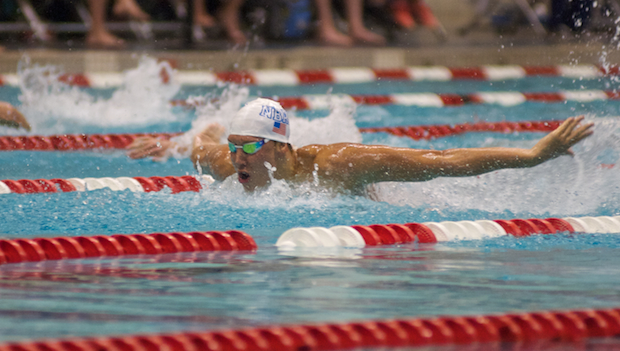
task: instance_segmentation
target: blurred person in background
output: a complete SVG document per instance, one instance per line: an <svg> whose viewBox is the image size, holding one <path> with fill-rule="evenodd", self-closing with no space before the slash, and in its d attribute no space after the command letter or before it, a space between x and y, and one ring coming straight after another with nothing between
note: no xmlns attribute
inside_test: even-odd
<svg viewBox="0 0 620 351"><path fill-rule="evenodd" d="M199 40L203 39L204 33L198 34L201 30L214 31L218 26L223 29L229 41L235 44L245 44L247 40L241 28L240 21L240 10L245 0L188 0L193 2L193 8L192 21L194 28L194 36Z"/></svg>
<svg viewBox="0 0 620 351"><path fill-rule="evenodd" d="M445 30L430 8L424 0L369 0L368 4L374 16L381 15L383 18L382 22L389 27L391 23L385 23L391 20L393 25L401 29L408 30L412 30L419 26L425 27L432 31L439 40L444 41L448 38Z"/></svg>
<svg viewBox="0 0 620 351"><path fill-rule="evenodd" d="M248 41L241 29L240 22L240 10L245 0L220 0L216 16L220 24L224 29L229 40L230 41L236 44L244 44Z"/></svg>
<svg viewBox="0 0 620 351"><path fill-rule="evenodd" d="M105 27L106 19L108 0L88 0L88 4L92 19L91 25L86 36L86 44L91 47L110 48L123 48L125 45L124 41L113 34ZM115 17L121 19L125 19L145 22L149 20L150 16L144 12L134 0L115 0L112 10Z"/></svg>
<svg viewBox="0 0 620 351"><path fill-rule="evenodd" d="M344 0L345 10L345 16L348 23L348 35L340 32L336 27L333 14L331 0L314 0L317 8L318 26L318 39L324 44L338 46L351 46L355 43L360 43L374 45L383 45L387 42L384 37L366 28L363 21L363 4L362 0Z"/></svg>

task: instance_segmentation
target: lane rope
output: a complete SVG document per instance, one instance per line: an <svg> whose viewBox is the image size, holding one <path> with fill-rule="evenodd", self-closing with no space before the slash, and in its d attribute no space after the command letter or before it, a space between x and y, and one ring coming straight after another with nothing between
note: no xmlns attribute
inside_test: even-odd
<svg viewBox="0 0 620 351"><path fill-rule="evenodd" d="M18 342L0 344L1 351L47 350L61 351L146 350L173 350L177 351L218 350L245 351L249 350L280 351L319 350L339 350L363 348L441 345L460 345L484 342L489 349L505 349L507 345L503 343L550 341L576 343L588 338L606 338L617 337L620 333L620 308L560 311L541 311L495 315L447 316L424 318L384 320L366 320L353 322L292 325L271 325L253 328L207 331L194 331L165 334L110 336ZM526 348L529 344L520 344Z"/></svg>
<svg viewBox="0 0 620 351"><path fill-rule="evenodd" d="M383 95L336 95L322 94L272 98L281 104L285 109L308 110L329 110L335 101L355 102L357 104L374 106L389 105L427 107L451 107L475 104L496 105L507 107L516 106L528 102L550 103L575 102L587 103L598 101L620 100L620 92L609 90L566 90L554 92L522 92L510 91L488 92L479 92L468 94L407 93ZM191 108L205 104L202 100L173 100L169 102L173 106L180 106Z"/></svg>
<svg viewBox="0 0 620 351"><path fill-rule="evenodd" d="M133 142L137 138L146 136L165 139L168 139L182 133L133 133L131 134L72 134L41 136L37 135L29 136L0 136L0 151L21 150L35 150L44 151L48 150L63 151L67 151L97 149L123 149Z"/></svg>
<svg viewBox="0 0 620 351"><path fill-rule="evenodd" d="M514 91L486 92L477 92L468 94L446 93L439 94L430 92L420 93L398 93L386 95L335 95L327 94L305 95L290 97L269 97L279 102L285 109L308 110L329 110L335 101L354 102L360 105L373 105L377 106L386 105L411 106L436 108L461 106L474 104L497 105L504 107L516 106L526 102L549 103L577 102L584 103L599 101L620 100L620 92L601 90L567 90L552 92L518 92ZM191 101L185 100L171 100L170 105L191 108L204 105L204 101L196 99Z"/></svg>
<svg viewBox="0 0 620 351"><path fill-rule="evenodd" d="M185 176L166 176L162 177L158 176L148 177L118 177L114 178L110 177L98 178L41 179L29 180L31 179L9 180L4 180L0 181L0 194L6 194L15 193L19 194L42 193L72 192L77 191L81 192L102 189L106 188L113 191L119 191L128 190L134 192L157 192L169 189L173 194L190 191L199 192L203 187L202 183L208 186L214 182L214 178L208 175L192 176L187 175Z"/></svg>
<svg viewBox="0 0 620 351"><path fill-rule="evenodd" d="M42 136L0 136L0 151L26 150L33 151L73 151L95 149L124 149L138 137L149 136L166 139L179 135L181 133L154 133L148 134L139 133L135 134L109 134L105 135L97 134L73 134ZM360 132L367 133L385 132L397 136L405 136L417 140L427 140L473 132L494 132L503 133L526 132L549 132L555 130L563 121L533 121L511 122L506 121L496 122L483 122L456 124L386 127L378 127L360 128Z"/></svg>
<svg viewBox="0 0 620 351"><path fill-rule="evenodd" d="M183 70L178 71L171 77L166 70L162 70L161 77L163 84L173 81L179 84L209 86L215 85L219 82L227 82L240 84L266 86L289 86L323 84L353 84L380 81L436 81L469 80L493 81L523 79L529 77L560 77L580 79L594 79L603 77L620 75L620 71L617 65L604 66L586 65L521 66L517 65L489 65L476 67L417 66L389 69L375 69L363 67L348 67L312 70L293 70L289 69L279 70L270 69L222 72ZM105 73L77 73L60 75L58 80L71 86L98 88L119 87L123 82L124 74L119 72L109 72ZM19 86L19 76L15 74L0 75L0 85L11 86Z"/></svg>
<svg viewBox="0 0 620 351"><path fill-rule="evenodd" d="M286 231L277 239L275 246L285 250L297 247L309 248L330 247L342 247L357 248L372 246L405 244L415 242L424 244L460 240L477 240L507 236L521 237L533 235L547 235L563 233L581 234L612 233L620 234L620 216L600 216L598 217L568 217L564 218L493 220L427 222L421 223L358 225L348 226L293 228ZM258 246L248 234L235 230L223 232L157 233L147 234L80 236L76 237L0 239L0 264L48 260L73 259L92 257L201 251L236 250L255 250Z"/></svg>
<svg viewBox="0 0 620 351"><path fill-rule="evenodd" d="M22 239L0 239L0 264L54 260L93 258L98 257L114 257L128 255L156 255L169 253L207 251L244 251L257 249L257 245L251 236L243 232L235 230L222 232L218 231L179 233L126 234L66 237Z"/></svg>
<svg viewBox="0 0 620 351"><path fill-rule="evenodd" d="M432 243L461 240L476 240L499 237L510 235L517 237L563 233L595 234L600 233L620 233L620 216L601 216L597 217L577 217L533 219L489 220L428 222L421 223L360 225L346 226L298 228L293 228L285 231L278 239L275 245L284 249L299 247L359 247L401 244L413 242L424 243Z"/></svg>

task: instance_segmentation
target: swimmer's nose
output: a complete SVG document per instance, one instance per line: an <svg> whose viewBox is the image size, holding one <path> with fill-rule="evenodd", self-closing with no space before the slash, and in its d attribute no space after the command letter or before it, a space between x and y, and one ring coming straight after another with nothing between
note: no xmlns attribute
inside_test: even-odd
<svg viewBox="0 0 620 351"><path fill-rule="evenodd" d="M247 155L243 152L241 150L237 150L237 152L231 154L232 161L238 165L240 165L245 164L245 163L247 159Z"/></svg>

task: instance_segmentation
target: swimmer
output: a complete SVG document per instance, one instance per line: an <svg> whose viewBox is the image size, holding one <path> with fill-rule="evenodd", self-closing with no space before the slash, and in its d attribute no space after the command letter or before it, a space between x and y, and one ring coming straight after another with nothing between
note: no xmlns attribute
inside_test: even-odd
<svg viewBox="0 0 620 351"><path fill-rule="evenodd" d="M235 175L246 191L250 192L267 187L271 181L269 165L273 168L273 178L285 180L291 183L313 182L316 173L321 185L334 190L354 194L365 194L367 186L379 182L404 182L425 181L440 177L456 177L473 176L505 168L529 168L563 155L573 155L571 147L592 134L592 123L582 124L583 116L569 118L558 128L544 137L532 149L494 147L490 148L453 149L441 151L391 147L380 145L367 145L351 143L341 143L326 145L312 145L296 148L289 143L290 128L285 110L276 101L260 98L250 102L238 111L232 120L227 144L220 144L220 139L225 130L220 124L211 124L195 138L190 159L196 167L220 181ZM148 152L143 152L130 145L130 155L145 157ZM169 143L164 146L154 147L157 156L173 145Z"/></svg>
<svg viewBox="0 0 620 351"><path fill-rule="evenodd" d="M24 116L13 106L9 103L0 101L0 125L2 125L14 128L23 128L30 132L31 127Z"/></svg>

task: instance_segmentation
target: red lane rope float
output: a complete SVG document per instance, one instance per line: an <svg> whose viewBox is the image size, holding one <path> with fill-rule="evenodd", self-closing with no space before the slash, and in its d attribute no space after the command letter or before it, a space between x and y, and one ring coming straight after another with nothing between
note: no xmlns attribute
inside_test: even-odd
<svg viewBox="0 0 620 351"><path fill-rule="evenodd" d="M0 136L0 151L26 150L41 151L67 151L93 149L124 149L138 137L145 136L168 139L181 133L152 133L146 134L72 135L32 136ZM448 125L432 125L360 128L360 132L367 133L385 132L398 136L406 136L415 140L426 139L431 139L456 135L472 132L497 132L502 133L525 132L550 132L558 127L563 121L550 120L548 121L533 121L511 122L506 121L496 122L483 122Z"/></svg>
<svg viewBox="0 0 620 351"><path fill-rule="evenodd" d="M154 255L168 253L208 251L249 251L257 249L257 245L251 236L241 231L233 230L224 232L216 231L183 233L121 234L107 236L87 236L23 239L0 239L0 263L36 262L37 261L117 256L126 255Z"/></svg>
<svg viewBox="0 0 620 351"><path fill-rule="evenodd" d="M555 130L563 121L539 121L511 122L503 121L501 122L478 122L473 124L439 125L414 126L404 127L386 127L360 128L361 132L366 133L385 132L397 136L404 136L409 137L415 140L426 140L443 137L458 135L473 132L496 132L503 133L526 132L549 132Z"/></svg>
<svg viewBox="0 0 620 351"><path fill-rule="evenodd" d="M166 176L164 177L155 176L151 177L142 177L94 178L86 178L54 179L48 180L44 179L28 180L30 179L10 180L0 180L0 194L15 193L48 193L82 191L87 191L107 188L113 191L129 190L133 192L157 192L169 188L173 194L190 191L199 192L203 187L200 180L196 177L192 176ZM200 177L204 183L210 184L214 182L212 176L202 175Z"/></svg>
<svg viewBox="0 0 620 351"><path fill-rule="evenodd" d="M163 334L92 337L5 343L0 345L0 350L6 351L43 350L50 351L159 350L163 348L177 351L212 350L246 351L251 350L289 351L310 350L339 350L376 347L410 347L440 345L461 345L475 343L492 343L497 346L502 343L547 341L578 342L588 338L607 338L620 336L620 308L564 311L540 311L499 315L449 316L425 318L382 320L372 320L338 323L269 326L228 330L198 331Z"/></svg>
<svg viewBox="0 0 620 351"><path fill-rule="evenodd" d="M124 149L138 137L148 136L157 138L168 139L181 133L135 133L133 134L109 134L105 135L93 134L80 134L74 135L70 134L62 135L40 136L4 136L0 137L0 151L23 150L59 150L63 151L74 150L99 149Z"/></svg>

